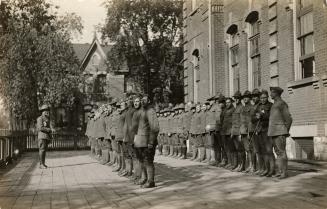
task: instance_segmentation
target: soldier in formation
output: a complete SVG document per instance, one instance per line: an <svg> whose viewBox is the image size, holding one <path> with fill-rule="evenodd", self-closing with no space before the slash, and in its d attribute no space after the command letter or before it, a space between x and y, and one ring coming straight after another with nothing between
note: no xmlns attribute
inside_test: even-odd
<svg viewBox="0 0 327 209"><path fill-rule="evenodd" d="M93 110L90 113L86 131L91 149L91 155L98 159L101 164L113 166L113 171L118 173L118 175L130 178L135 184L140 185L144 188L150 188L155 186L154 176L155 168L153 163L156 150L159 155L181 159L188 159L205 163L214 166L225 168L235 172L244 172L262 176L283 178L287 177L286 137L288 136L292 121L287 104L281 99L282 89L278 87L272 87L270 95L274 103L269 102L268 91L255 89L251 92L246 90L242 95L238 90L232 97L224 97L220 92L203 103L196 103L178 104L155 110L150 104L148 96L134 93L129 95L126 99L119 102L115 99L109 104Z"/></svg>

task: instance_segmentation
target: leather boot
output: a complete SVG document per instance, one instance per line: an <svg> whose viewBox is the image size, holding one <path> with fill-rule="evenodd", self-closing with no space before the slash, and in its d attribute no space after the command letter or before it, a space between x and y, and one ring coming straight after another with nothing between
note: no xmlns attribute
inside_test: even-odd
<svg viewBox="0 0 327 209"><path fill-rule="evenodd" d="M136 182L136 185L142 185L146 183L148 178L145 166L144 167L144 163L141 163L140 170L141 168L141 173L139 181Z"/></svg>
<svg viewBox="0 0 327 209"><path fill-rule="evenodd" d="M217 166L218 165L218 161L216 160L217 154L216 156L216 152L214 148L211 148L210 151L210 160L209 164L213 166Z"/></svg>
<svg viewBox="0 0 327 209"><path fill-rule="evenodd" d="M256 172L257 168L257 164L256 155L253 151L249 152L251 153L251 155L253 170L250 172L252 173Z"/></svg>
<svg viewBox="0 0 327 209"><path fill-rule="evenodd" d="M179 153L178 158L181 158L183 155L183 147L181 146L179 146Z"/></svg>
<svg viewBox="0 0 327 209"><path fill-rule="evenodd" d="M264 158L264 162L261 166L261 170L263 171L260 172L260 176L266 176L269 172L269 160L267 155L264 155L263 160Z"/></svg>
<svg viewBox="0 0 327 209"><path fill-rule="evenodd" d="M273 175L274 175L275 169L275 162L273 154L269 155L267 155L268 162L267 163L267 167L269 167L269 173L265 176L270 177Z"/></svg>
<svg viewBox="0 0 327 209"><path fill-rule="evenodd" d="M199 152L200 157L199 159L201 163L202 162L205 160L206 151L205 147L201 147L199 148L200 150L200 154Z"/></svg>
<svg viewBox="0 0 327 209"><path fill-rule="evenodd" d="M179 146L175 146L175 149L174 158L178 158L180 150L179 151Z"/></svg>
<svg viewBox="0 0 327 209"><path fill-rule="evenodd" d="M237 171L235 169L239 167L240 165L239 166L238 153L237 152L233 152L232 155L232 167L230 169L234 171L234 170Z"/></svg>
<svg viewBox="0 0 327 209"><path fill-rule="evenodd" d="M192 156L191 160L193 161L197 159L198 153L198 149L196 148L198 147L192 146Z"/></svg>
<svg viewBox="0 0 327 209"><path fill-rule="evenodd" d="M259 175L263 172L265 163L265 155L261 156L263 155L257 153L256 155L258 166L258 167L255 173L253 174L258 175Z"/></svg>
<svg viewBox="0 0 327 209"><path fill-rule="evenodd" d="M147 177L148 177L147 181L143 186L142 184L142 188L151 188L155 187L154 177L155 173L155 170L154 165L147 165L146 167Z"/></svg>
<svg viewBox="0 0 327 209"><path fill-rule="evenodd" d="M186 159L187 151L187 147L181 147L181 155L180 159Z"/></svg>
<svg viewBox="0 0 327 209"><path fill-rule="evenodd" d="M227 158L227 162L225 166L223 166L227 169L231 169L229 168L232 167L232 160L231 153L229 152L226 153Z"/></svg>
<svg viewBox="0 0 327 209"><path fill-rule="evenodd" d="M288 167L288 159L282 158L280 162L281 164L280 168L281 167L280 171L281 169L281 174L279 178L280 179L284 179L288 177L288 171L287 173Z"/></svg>
<svg viewBox="0 0 327 209"><path fill-rule="evenodd" d="M169 155L167 156L172 157L174 154L174 146L170 145L169 148Z"/></svg>
<svg viewBox="0 0 327 209"><path fill-rule="evenodd" d="M163 147L162 143L159 147L159 154L162 155L163 153Z"/></svg>
<svg viewBox="0 0 327 209"><path fill-rule="evenodd" d="M106 149L104 150L103 151L103 157L101 162L99 162L103 165L109 162L109 151L110 150Z"/></svg>
<svg viewBox="0 0 327 209"><path fill-rule="evenodd" d="M275 164L276 162L275 167L276 165L276 171L275 175L271 176L274 177L280 177L281 175L281 159L279 158L277 158Z"/></svg>
<svg viewBox="0 0 327 209"><path fill-rule="evenodd" d="M209 148L205 148L205 161L204 159L203 163L209 163L211 158L211 150Z"/></svg>
<svg viewBox="0 0 327 209"><path fill-rule="evenodd" d="M116 156L117 162L117 166L116 166L114 170L113 168L113 172L118 172L121 168L122 166L121 159L120 155L118 155Z"/></svg>
<svg viewBox="0 0 327 209"><path fill-rule="evenodd" d="M237 163L235 164L237 164L236 168L232 169L233 172L239 172L241 168L242 164L241 166L241 155L238 151L236 154L237 158Z"/></svg>

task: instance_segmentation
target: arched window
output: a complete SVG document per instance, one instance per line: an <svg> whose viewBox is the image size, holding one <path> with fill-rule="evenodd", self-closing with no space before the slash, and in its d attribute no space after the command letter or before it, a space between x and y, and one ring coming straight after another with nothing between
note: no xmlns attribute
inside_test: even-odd
<svg viewBox="0 0 327 209"><path fill-rule="evenodd" d="M240 89L240 81L239 62L239 43L238 26L234 24L233 24L227 29L226 33L228 33L230 38L229 47L230 65L230 69L232 77L231 81L229 82L232 82L232 86L230 87L233 87L232 92L239 91Z"/></svg>
<svg viewBox="0 0 327 209"><path fill-rule="evenodd" d="M92 56L91 63L92 65L96 65L96 66L100 64L100 56L96 53Z"/></svg>
<svg viewBox="0 0 327 209"><path fill-rule="evenodd" d="M259 18L259 14L257 11L253 11L246 17L245 21L249 24L250 29L249 32L249 41L251 65L252 76L250 76L252 79L252 88L259 88L261 85L261 69L260 64L261 66L260 54L259 47L260 29Z"/></svg>

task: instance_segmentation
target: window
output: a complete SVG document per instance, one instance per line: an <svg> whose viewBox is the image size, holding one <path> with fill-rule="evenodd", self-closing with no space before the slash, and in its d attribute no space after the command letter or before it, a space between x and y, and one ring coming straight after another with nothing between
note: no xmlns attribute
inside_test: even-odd
<svg viewBox="0 0 327 209"><path fill-rule="evenodd" d="M239 66L237 65L235 65L232 67L233 71L233 88L234 92L237 91L241 90L240 89L240 77Z"/></svg>
<svg viewBox="0 0 327 209"><path fill-rule="evenodd" d="M270 61L271 63L277 61L277 47L273 47L275 48L270 49Z"/></svg>
<svg viewBox="0 0 327 209"><path fill-rule="evenodd" d="M274 77L278 76L278 62L273 62L275 63L271 63L270 66L270 76L271 78Z"/></svg>
<svg viewBox="0 0 327 209"><path fill-rule="evenodd" d="M314 61L314 54L315 50L314 43L313 20L313 15L312 11L311 11L299 17L299 34L298 39L300 43L300 59L299 59L301 67L301 74L302 78L312 77L314 73L315 68Z"/></svg>
<svg viewBox="0 0 327 209"><path fill-rule="evenodd" d="M277 15L277 4L273 4L275 5L270 6L268 10L268 14L269 20L270 20L276 17Z"/></svg>
<svg viewBox="0 0 327 209"><path fill-rule="evenodd" d="M259 36L255 36L255 37L250 38L250 44L251 44L250 46L251 56L254 56L258 54L259 52Z"/></svg>
<svg viewBox="0 0 327 209"><path fill-rule="evenodd" d="M277 33L273 33L275 34L270 35L269 42L269 46L270 48L277 47Z"/></svg>
<svg viewBox="0 0 327 209"><path fill-rule="evenodd" d="M92 62L91 60L92 65L99 65L100 63L100 58L98 54L94 54L92 57Z"/></svg>
<svg viewBox="0 0 327 209"><path fill-rule="evenodd" d="M95 93L105 93L106 85L106 75L98 75L95 82Z"/></svg>
<svg viewBox="0 0 327 209"><path fill-rule="evenodd" d="M238 52L239 54L239 48L238 46L239 45L235 46L230 49L231 55L231 63L232 67L233 65L237 65L239 61L239 56Z"/></svg>
<svg viewBox="0 0 327 209"><path fill-rule="evenodd" d="M252 87L255 88L260 88L261 86L261 81L260 52L259 47L260 31L259 14L257 11L253 11L247 16L245 21L249 23L251 36L249 39L250 55L252 67Z"/></svg>
<svg viewBox="0 0 327 209"><path fill-rule="evenodd" d="M269 34L271 34L277 31L277 19L274 19L270 21L269 24Z"/></svg>
<svg viewBox="0 0 327 209"><path fill-rule="evenodd" d="M253 82L253 88L259 88L261 85L261 78L260 61L260 56L256 56L252 58L252 66Z"/></svg>
<svg viewBox="0 0 327 209"><path fill-rule="evenodd" d="M239 44L239 36L235 33L231 35L231 46L234 46Z"/></svg>
<svg viewBox="0 0 327 209"><path fill-rule="evenodd" d="M251 23L251 35L253 36L259 33L259 25L258 21L254 21L256 22Z"/></svg>

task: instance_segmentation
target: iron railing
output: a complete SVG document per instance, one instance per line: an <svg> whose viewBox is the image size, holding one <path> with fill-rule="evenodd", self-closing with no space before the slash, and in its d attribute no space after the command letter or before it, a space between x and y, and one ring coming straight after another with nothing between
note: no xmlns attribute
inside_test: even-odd
<svg viewBox="0 0 327 209"><path fill-rule="evenodd" d="M13 131L5 129L0 129L0 168L12 162L13 160L18 158L23 152L30 151L34 151L38 150L38 146L37 133L30 131ZM74 150L87 149L89 148L88 143L88 139L83 133L79 132L62 132L58 133L52 134L51 140L49 142L48 146L48 150Z"/></svg>

